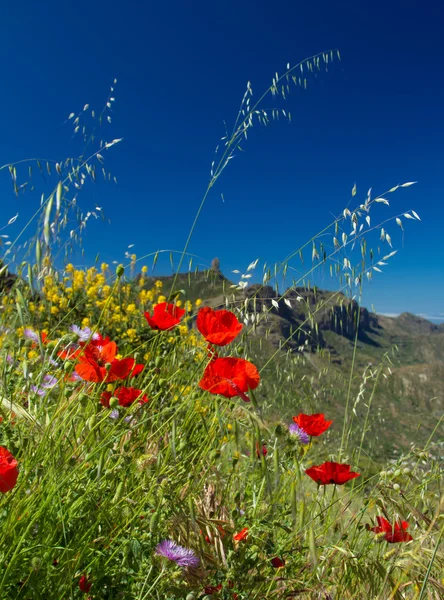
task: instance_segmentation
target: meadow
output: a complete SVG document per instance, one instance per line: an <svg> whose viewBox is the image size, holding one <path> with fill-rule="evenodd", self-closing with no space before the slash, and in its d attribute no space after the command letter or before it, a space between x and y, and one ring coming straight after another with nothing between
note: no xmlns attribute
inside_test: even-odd
<svg viewBox="0 0 444 600"><path fill-rule="evenodd" d="M98 132L114 99L114 84L92 134L81 121L90 108L69 116L74 132L85 139L83 155L60 163L5 165L16 194L37 182L40 170L52 182L33 218L14 241L5 234L1 267L0 394L0 593L1 599L238 599L438 599L444 597L442 450L439 419L424 448L415 445L395 459L381 457L368 433L375 418L371 399L380 379L390 377L390 363L385 360L361 371L353 353L348 380L333 391L343 406L342 421L329 416L328 390L304 373L304 361L312 361L308 341L316 338L315 314L324 308L321 300L313 305L295 289L308 286L317 269L329 269L339 293L356 298L395 253L394 235L420 218L414 211L379 216L378 210L390 211L390 195L413 184L407 181L379 195L351 190L350 203L328 227L321 230L277 266L252 262L231 288L221 290L220 307L209 307L204 284L220 278L217 262L198 281L192 295L179 286L185 276L192 285L195 269L187 251L199 216L211 190L254 126L265 126L275 118L291 118L287 108L268 113L262 109L263 98L286 100L292 89L304 89L310 76L338 57L327 52L276 74L269 88L255 100L249 83L232 131L222 141L212 165L209 183L169 284L154 275L160 253L128 254L126 264L75 267L69 257L82 243L89 222L103 210L82 212L75 198L103 172L107 181L106 154L121 140L101 141ZM271 311L284 306L304 305L304 329L292 331L279 349L264 348L254 335ZM265 285L281 289L284 277L288 289L267 304L260 300ZM304 277L289 282L292 263L306 255ZM248 297L249 280L262 267L261 285ZM387 248L380 256L372 247L372 235ZM288 346L303 330L300 348Z"/></svg>

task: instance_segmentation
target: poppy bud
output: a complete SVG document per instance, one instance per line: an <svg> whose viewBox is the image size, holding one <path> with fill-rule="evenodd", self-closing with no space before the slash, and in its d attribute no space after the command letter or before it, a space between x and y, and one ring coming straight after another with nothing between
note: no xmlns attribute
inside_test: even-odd
<svg viewBox="0 0 444 600"><path fill-rule="evenodd" d="M88 401L88 397L86 394L82 393L80 395L79 393L78 399L81 405L84 407L87 405Z"/></svg>
<svg viewBox="0 0 444 600"><path fill-rule="evenodd" d="M192 593L190 593L186 596L186 600L196 600L196 598L195 594L191 592Z"/></svg>
<svg viewBox="0 0 444 600"><path fill-rule="evenodd" d="M119 502L122 496L123 488L123 482L120 482L117 487L115 494L112 500L112 503L116 503Z"/></svg>
<svg viewBox="0 0 444 600"><path fill-rule="evenodd" d="M109 404L110 408L116 408L119 404L119 400L117 397L113 396L112 396L109 401Z"/></svg>
<svg viewBox="0 0 444 600"><path fill-rule="evenodd" d="M112 365L112 364L108 362L105 364L105 368L107 372L110 372Z"/></svg>
<svg viewBox="0 0 444 600"><path fill-rule="evenodd" d="M122 264L119 264L116 268L116 274L118 278L122 277L124 273L125 268L124 267Z"/></svg>
<svg viewBox="0 0 444 600"><path fill-rule="evenodd" d="M160 516L160 512L158 511L156 511L152 516L150 520L149 529L151 533L154 533L156 531Z"/></svg>

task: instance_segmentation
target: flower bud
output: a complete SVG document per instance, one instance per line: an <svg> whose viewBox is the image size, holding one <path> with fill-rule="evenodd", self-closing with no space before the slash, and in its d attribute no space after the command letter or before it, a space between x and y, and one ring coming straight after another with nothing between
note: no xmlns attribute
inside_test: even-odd
<svg viewBox="0 0 444 600"><path fill-rule="evenodd" d="M125 270L123 265L121 264L119 264L116 268L116 274L118 278L121 278L123 275Z"/></svg>
<svg viewBox="0 0 444 600"><path fill-rule="evenodd" d="M105 368L107 372L110 372L112 365L112 364L108 362L108 363L105 364Z"/></svg>
<svg viewBox="0 0 444 600"><path fill-rule="evenodd" d="M117 397L113 396L112 396L109 401L109 404L110 408L115 408L119 406L119 400Z"/></svg>

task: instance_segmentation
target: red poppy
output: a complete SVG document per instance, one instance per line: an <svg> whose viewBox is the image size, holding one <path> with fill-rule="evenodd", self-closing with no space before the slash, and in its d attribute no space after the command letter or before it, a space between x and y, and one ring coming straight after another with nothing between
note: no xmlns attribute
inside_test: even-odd
<svg viewBox="0 0 444 600"><path fill-rule="evenodd" d="M310 436L316 437L319 436L327 430L331 425L334 421L326 421L323 413L318 414L308 415L302 413L297 416L293 417L293 421Z"/></svg>
<svg viewBox="0 0 444 600"><path fill-rule="evenodd" d="M275 557L270 561L272 566L275 568L281 568L285 566L285 560L282 559L278 557Z"/></svg>
<svg viewBox="0 0 444 600"><path fill-rule="evenodd" d="M169 330L178 324L185 313L185 309L180 308L173 304L164 302L158 304L154 307L153 316L152 316L147 312L144 313L145 318L152 329L159 330Z"/></svg>
<svg viewBox="0 0 444 600"><path fill-rule="evenodd" d="M350 472L350 465L333 462L325 462L321 465L311 467L304 472L320 485L326 485L331 484L342 485L350 480L360 476L360 474L355 472Z"/></svg>
<svg viewBox="0 0 444 600"><path fill-rule="evenodd" d="M384 539L390 543L407 542L413 539L411 535L406 531L410 525L405 521L399 521L392 523L391 525L389 521L382 517L376 517L378 524L375 528L370 528L368 529L376 533L385 533Z"/></svg>
<svg viewBox="0 0 444 600"><path fill-rule="evenodd" d="M209 307L200 308L197 318L197 327L207 341L214 345L225 346L234 340L241 331L243 326L232 312L225 310L215 310Z"/></svg>
<svg viewBox="0 0 444 600"><path fill-rule="evenodd" d="M222 590L222 584L220 584L216 586L207 586L204 588L204 592L206 595L210 595L217 594Z"/></svg>
<svg viewBox="0 0 444 600"><path fill-rule="evenodd" d="M137 399L140 404L147 403L149 400L146 394L143 394L142 390L136 389L132 387L120 387L115 390L114 394L106 391L101 394L100 401L104 407L109 408L109 403L110 399L113 395L117 398L119 402L119 406L126 407L131 406Z"/></svg>
<svg viewBox="0 0 444 600"><path fill-rule="evenodd" d="M135 364L131 371L130 376L132 378L136 376L142 372L144 368L144 365L142 364Z"/></svg>
<svg viewBox="0 0 444 600"><path fill-rule="evenodd" d="M261 454L265 457L268 453L268 450L264 443L261 448L258 442L256 444L256 453L258 458L260 458Z"/></svg>
<svg viewBox="0 0 444 600"><path fill-rule="evenodd" d="M82 353L82 349L79 345L75 344L70 344L67 346L62 350L57 353L58 357L62 359L63 360L71 360L75 359Z"/></svg>
<svg viewBox="0 0 444 600"><path fill-rule="evenodd" d="M115 342L110 342L103 346L88 345L83 349L83 353L78 357L80 362L75 367L76 373L83 379L90 382L111 382L120 379L125 379L130 373L134 366L135 362L133 358L125 358L121 360L116 359L117 349Z"/></svg>
<svg viewBox="0 0 444 600"><path fill-rule="evenodd" d="M260 381L260 376L255 365L243 359L228 357L223 358L218 358L210 362L207 366L199 385L202 389L214 394L220 394L227 398L231 398L239 395L244 401L248 402L249 400L245 393L250 389L255 389L258 385Z"/></svg>
<svg viewBox="0 0 444 600"><path fill-rule="evenodd" d="M4 447L0 445L0 492L5 493L13 489L16 484L18 476L17 461L9 451Z"/></svg>
<svg viewBox="0 0 444 600"><path fill-rule="evenodd" d="M235 534L233 534L233 539L236 541L241 541L246 539L248 535L248 528L246 527L239 532Z"/></svg>
<svg viewBox="0 0 444 600"><path fill-rule="evenodd" d="M82 592L87 593L89 592L92 586L92 583L90 583L86 576L87 575L82 575L79 581L79 588Z"/></svg>

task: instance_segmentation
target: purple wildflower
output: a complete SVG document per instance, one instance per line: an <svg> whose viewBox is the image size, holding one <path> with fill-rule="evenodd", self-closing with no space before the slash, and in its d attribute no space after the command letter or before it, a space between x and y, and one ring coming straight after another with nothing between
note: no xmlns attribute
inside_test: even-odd
<svg viewBox="0 0 444 600"><path fill-rule="evenodd" d="M48 391L55 387L58 383L58 379L48 374L43 377L43 381L40 384L40 386L34 385L31 386L31 390L38 395L42 397L45 396Z"/></svg>
<svg viewBox="0 0 444 600"><path fill-rule="evenodd" d="M50 389L56 386L58 382L57 378L54 377L50 375L45 375L43 378L43 382L41 383L41 387L46 389Z"/></svg>
<svg viewBox="0 0 444 600"><path fill-rule="evenodd" d="M115 420L119 418L119 411L117 409L113 409L109 414L109 418Z"/></svg>
<svg viewBox="0 0 444 600"><path fill-rule="evenodd" d="M199 564L199 559L196 555L193 550L182 547L171 540L164 540L156 546L156 554L164 557L174 562L179 566L184 568L189 567L197 567Z"/></svg>
<svg viewBox="0 0 444 600"><path fill-rule="evenodd" d="M32 340L37 343L39 342L39 337L37 333L28 328L25 328L23 334L24 332L25 337Z"/></svg>
<svg viewBox="0 0 444 600"><path fill-rule="evenodd" d="M98 333L92 333L92 331L89 327L81 328L77 325L72 325L70 328L73 333L76 334L81 342L85 342L92 338L93 340L98 339L99 335Z"/></svg>
<svg viewBox="0 0 444 600"><path fill-rule="evenodd" d="M31 391L42 397L46 395L47 391L46 389L40 388L39 387L35 385L31 385Z"/></svg>
<svg viewBox="0 0 444 600"><path fill-rule="evenodd" d="M14 364L14 362L13 357L9 354L7 354L6 359L6 361L10 364Z"/></svg>
<svg viewBox="0 0 444 600"><path fill-rule="evenodd" d="M288 428L291 435L294 435L298 437L299 443L305 445L309 444L310 440L309 436L300 426L295 423L291 423Z"/></svg>

